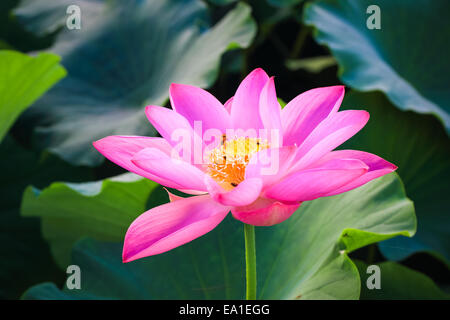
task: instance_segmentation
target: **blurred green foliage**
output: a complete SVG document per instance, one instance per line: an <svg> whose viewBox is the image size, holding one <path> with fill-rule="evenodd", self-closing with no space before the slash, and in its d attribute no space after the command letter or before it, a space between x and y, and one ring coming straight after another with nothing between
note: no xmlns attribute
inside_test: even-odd
<svg viewBox="0 0 450 320"><path fill-rule="evenodd" d="M14 299L19 297L26 288L33 284L44 281L54 281L59 284L63 279L63 273L59 270L51 256L48 244L43 239L40 232L41 220L34 218L20 218L20 209L23 190L31 184L37 187L45 187L54 180L71 181L85 181L93 178L91 171L85 168L72 167L58 158L47 153L39 154L25 149L14 141L12 137L7 136L0 144L0 164L2 171L0 178L0 240L3 244L0 249L1 262L0 267L0 299Z"/></svg>
<svg viewBox="0 0 450 320"><path fill-rule="evenodd" d="M278 299L446 299L450 281L450 224L446 191L450 189L449 88L450 63L446 55L450 31L445 14L450 8L449 1L365 0L251 0L247 1L225 0L133 0L124 5L118 1L89 0L53 1L7 1L0 3L0 48L17 51L0 53L0 86L7 94L0 97L0 137L9 133L0 143L0 161L4 172L0 179L2 209L0 213L2 243L8 243L0 250L0 298L14 299L23 295L24 299L129 298L242 298L245 292L242 225L229 217L215 230L201 238L167 253L126 264L121 263L122 238L130 222L145 210L168 201L166 191L151 181L129 174L103 159L90 143L109 134L157 134L145 118L142 108L147 104L167 105L168 89L171 81L206 87L224 102L233 94L240 79L255 67L262 67L275 77L279 100L287 102L303 91L316 87L343 83L348 86L342 109L362 109L370 111L371 119L364 129L341 147L372 152L397 165L399 171L345 194L304 203L288 221L270 228L256 228L260 298ZM64 290L64 270L70 262L81 266L83 273L83 291ZM82 28L76 31L65 28L67 4L78 4L82 11ZM381 267L382 290L366 290L367 265L374 263ZM381 10L381 29L369 30L366 25L368 5L378 5ZM60 56L68 75L21 115L23 111L65 73L54 55L45 52L31 59L32 51L47 51Z"/></svg>

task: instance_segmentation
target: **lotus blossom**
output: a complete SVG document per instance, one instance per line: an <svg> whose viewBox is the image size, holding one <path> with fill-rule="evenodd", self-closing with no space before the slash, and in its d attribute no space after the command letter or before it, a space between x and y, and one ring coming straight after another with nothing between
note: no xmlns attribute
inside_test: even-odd
<svg viewBox="0 0 450 320"><path fill-rule="evenodd" d="M344 86L335 86L312 89L297 96L282 109L277 99L273 77L269 77L263 69L256 69L244 79L233 96L224 105L208 92L200 88L188 85L172 84L170 88L170 101L173 109L156 106L147 106L145 112L149 120L162 137L110 136L94 142L94 147L107 158L127 170L152 180L166 187L176 189L195 196L181 197L169 193L170 202L151 209L139 216L130 226L124 239L123 258L124 262L162 253L191 241L211 231L231 212L234 218L250 225L259 226L268 226L280 223L289 218L303 202L338 194L354 189L374 179L396 170L396 166L373 154L354 150L332 151L364 127L369 118L368 112L361 110L338 111L344 96ZM188 150L179 150L179 140L173 139L181 129L187 137ZM221 138L213 144L206 144L204 134L212 130ZM255 133L263 130L280 134L261 136ZM200 151L202 157L197 157L193 145ZM269 166L276 169L264 172Z"/></svg>

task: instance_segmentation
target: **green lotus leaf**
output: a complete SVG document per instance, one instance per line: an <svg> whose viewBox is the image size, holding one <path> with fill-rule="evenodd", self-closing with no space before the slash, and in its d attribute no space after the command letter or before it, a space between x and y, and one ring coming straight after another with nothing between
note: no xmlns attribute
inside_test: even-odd
<svg viewBox="0 0 450 320"><path fill-rule="evenodd" d="M364 129L344 144L340 148L362 150L376 154L399 166L397 171L405 185L407 195L414 203L418 221L418 230L413 238L398 237L380 244L381 250L388 259L400 260L417 251L428 251L450 262L450 217L448 213L448 206L447 193L450 188L449 182L450 178L450 141L441 123L433 116L419 115L413 112L402 112L395 108L381 92L363 93L354 91L347 94L343 102L343 109L364 109L370 113L370 120Z"/></svg>
<svg viewBox="0 0 450 320"><path fill-rule="evenodd" d="M314 36L319 43L328 46L339 64L338 74L344 83L361 91L381 90L394 105L402 110L411 110L421 113L433 114L441 119L449 133L450 127L450 92L447 87L450 82L450 67L447 56L449 49L448 37L450 30L445 14L450 11L450 2L445 0L428 1L424 0L411 1L407 0L321 0L308 3L305 7L303 19L306 24L314 26ZM376 20L378 12L380 19L380 29L369 29Z"/></svg>
<svg viewBox="0 0 450 320"><path fill-rule="evenodd" d="M29 32L31 32L39 36L43 36L60 30L66 23L69 17L68 11L72 12L69 7L74 5L79 7L82 18L82 25L96 23L95 20L99 18L98 16L105 10L105 0L78 0L74 1L70 0L46 1L22 0L19 7L13 10L14 14Z"/></svg>
<svg viewBox="0 0 450 320"><path fill-rule="evenodd" d="M131 135L152 135L157 134L145 118L144 107L149 104L162 105L167 101L170 83L182 83L205 87L209 86L216 80L221 56L225 51L249 45L256 31L256 26L250 14L250 6L240 3L214 26L209 27L207 6L200 0L181 1L177 0L135 0L126 2L70 1L74 5L79 5L81 13L80 29L70 29L63 27L50 51L62 55L62 62L70 74L38 102L26 118L35 128L37 146L47 149L73 164L99 165L105 159L92 147L92 141L114 134ZM53 5L54 1L44 0L37 2L28 2L16 11L18 18L41 32L54 29L58 21L52 21L53 11L64 5Z"/></svg>
<svg viewBox="0 0 450 320"><path fill-rule="evenodd" d="M412 202L406 198L400 178L394 173L373 181L359 188L343 194L304 203L291 218L276 226L256 228L256 244L259 299L357 299L360 294L360 283L358 271L347 255L351 251L371 243L398 235L413 236L416 223ZM71 262L81 267L82 272L81 289L60 291L57 286L47 283L33 287L24 294L24 299L58 299L62 298L103 299L243 299L245 291L244 235L242 223L229 216L214 230L202 237L166 253L123 264L121 260L122 244L102 243L95 240L85 239L75 245ZM100 209L95 207L95 211L78 214L95 216ZM70 232L72 225L67 224L64 228ZM105 209L111 206L109 202L104 204ZM60 234L64 231L61 225Z"/></svg>
<svg viewBox="0 0 450 320"><path fill-rule="evenodd" d="M19 115L51 87L67 74L62 66L58 64L60 60L58 56L47 53L42 53L35 57L28 56L19 52L7 50L0 50L0 90L1 94L0 109L0 143Z"/></svg>
<svg viewBox="0 0 450 320"><path fill-rule="evenodd" d="M100 240L109 241L122 241L127 228L136 217L145 211L149 194L157 188L158 184L131 173L127 173L116 177L100 181L84 183L54 183L41 191L29 185L24 194L21 209L22 215L26 217L33 216L41 217L43 236L50 244L53 255L61 268L65 269L70 261L70 254L73 244L83 236L90 236Z"/></svg>

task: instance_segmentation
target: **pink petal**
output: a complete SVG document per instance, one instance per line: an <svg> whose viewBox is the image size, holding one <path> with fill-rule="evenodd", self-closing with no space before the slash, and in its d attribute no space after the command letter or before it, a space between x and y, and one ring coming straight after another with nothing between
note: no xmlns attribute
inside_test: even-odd
<svg viewBox="0 0 450 320"><path fill-rule="evenodd" d="M295 144L300 145L313 130L316 126L331 114L337 112L343 99L345 90L344 86L332 86L328 87L316 88L305 92L299 95L288 103L281 112L281 119L283 126L284 145L291 145Z"/></svg>
<svg viewBox="0 0 450 320"><path fill-rule="evenodd" d="M265 84L269 78L267 74L260 67L251 72L240 84L234 96L231 109L231 119L233 126L233 128L246 130L249 129L254 129L256 130L264 128L259 113L259 101L261 92Z"/></svg>
<svg viewBox="0 0 450 320"><path fill-rule="evenodd" d="M232 208L231 212L236 219L248 224L259 226L269 226L280 223L287 219L297 210L301 203L289 204L284 204L275 200L260 198L252 204L248 206L238 207Z"/></svg>
<svg viewBox="0 0 450 320"><path fill-rule="evenodd" d="M200 169L202 162L202 152L204 145L201 137L192 128L187 119L173 110L166 108L155 106L146 106L146 114L149 120L161 135L163 137L171 144L179 155L186 161L199 167Z"/></svg>
<svg viewBox="0 0 450 320"><path fill-rule="evenodd" d="M261 118L264 128L268 131L267 134L272 147L281 147L283 142L281 119L281 107L278 102L275 88L274 79L272 76L266 83L261 92L260 99L260 114ZM271 138L272 134L277 134L275 135L279 138L274 141L273 142Z"/></svg>
<svg viewBox="0 0 450 320"><path fill-rule="evenodd" d="M233 98L233 97L232 97L226 101L224 105L225 110L228 112L229 115L231 113L231 109Z"/></svg>
<svg viewBox="0 0 450 320"><path fill-rule="evenodd" d="M254 178L260 178L263 183L263 189L276 183L288 173L297 152L297 147L293 146L284 146L286 147L265 149L258 152L252 156L251 160L247 166L245 172L245 179Z"/></svg>
<svg viewBox="0 0 450 320"><path fill-rule="evenodd" d="M123 262L129 262L141 258L162 253L168 251L191 241L207 233L213 229L223 220L230 209L221 205L214 201L207 195L191 197L162 205L149 210L138 217L129 227L125 237L123 251Z"/></svg>
<svg viewBox="0 0 450 320"><path fill-rule="evenodd" d="M129 136L109 136L92 143L95 148L108 159L127 170L154 181L158 177L136 166L131 160L138 152L146 148L157 148L162 154L171 155L172 148L168 142L163 138L151 137ZM168 180L160 179L160 183L169 187L179 189L181 186Z"/></svg>
<svg viewBox="0 0 450 320"><path fill-rule="evenodd" d="M151 123L161 135L164 138L173 146L179 143L175 138L178 132L186 135L188 137L192 138L194 133L192 128L189 123L187 119L173 110L166 108L158 106L147 106L145 110L148 119Z"/></svg>
<svg viewBox="0 0 450 320"><path fill-rule="evenodd" d="M168 190L169 189L164 188L166 192L167 192L169 197L169 201L172 202L179 200L184 199L184 197L179 196L172 193Z"/></svg>
<svg viewBox="0 0 450 320"><path fill-rule="evenodd" d="M207 191L204 182L204 173L196 167L182 160L176 159L171 157L155 148L146 148L135 154L131 161L138 167L156 177L154 181L164 185L164 181L170 181L172 185L173 183L181 187L176 189Z"/></svg>
<svg viewBox="0 0 450 320"><path fill-rule="evenodd" d="M298 162L295 165L295 170L308 167L323 156L350 138L365 126L369 118L369 113L363 110L348 110L336 113L321 122L305 140L299 148L296 158Z"/></svg>
<svg viewBox="0 0 450 320"><path fill-rule="evenodd" d="M266 196L280 201L291 202L309 201L321 197L326 196L341 187L360 177L368 171L368 166L360 160L334 159L317 168L297 171L291 174L280 182L265 192Z"/></svg>
<svg viewBox="0 0 450 320"><path fill-rule="evenodd" d="M221 103L212 95L208 92L200 88L194 86L178 84L172 84L170 87L170 99L173 109L178 113L185 117L193 129L194 128L194 121L200 121L204 132L209 129L216 129L224 133L227 128L231 128L230 116Z"/></svg>
<svg viewBox="0 0 450 320"><path fill-rule="evenodd" d="M353 150L340 150L331 152L324 156L320 161L325 162L329 161L333 159L357 159L364 162L369 168L367 173L345 185L335 190L326 196L329 196L345 192L351 190L360 186L372 180L392 172L396 170L397 166L373 154L365 152Z"/></svg>
<svg viewBox="0 0 450 320"><path fill-rule="evenodd" d="M214 200L224 205L229 206L244 206L249 204L253 202L257 199L260 194L262 186L262 181L258 178L254 178L246 179L233 189L229 191L225 190L211 178L205 174L205 182L208 192Z"/></svg>

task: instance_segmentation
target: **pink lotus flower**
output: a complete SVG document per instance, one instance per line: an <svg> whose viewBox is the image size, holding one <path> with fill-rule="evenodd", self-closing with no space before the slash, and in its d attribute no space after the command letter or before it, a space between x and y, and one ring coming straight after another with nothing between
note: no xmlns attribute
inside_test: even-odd
<svg viewBox="0 0 450 320"><path fill-rule="evenodd" d="M334 195L348 191L395 170L396 166L375 155L361 151L349 150L331 151L362 129L370 117L366 111L356 110L338 111L344 95L344 86L336 86L312 89L297 96L282 109L277 100L274 82L262 69L256 69L243 80L233 97L223 105L211 94L199 88L187 85L172 84L170 88L170 99L173 110L157 106L146 106L146 116L163 137L110 136L94 142L95 148L110 160L130 171L164 185L196 196L184 198L169 194L171 202L149 210L138 217L130 226L125 237L122 261L127 262L144 257L162 253L191 241L207 233L217 226L230 211L235 218L247 224L259 226L268 226L279 223L289 218L303 202ZM208 145L204 135L213 131L221 141ZM180 132L184 132L185 146L180 152L177 137ZM255 133L259 131L274 133L263 137ZM227 133L235 128L232 134Z"/></svg>

